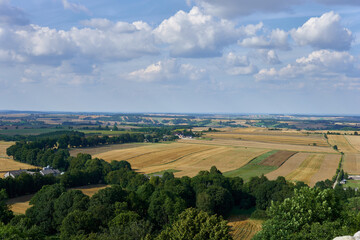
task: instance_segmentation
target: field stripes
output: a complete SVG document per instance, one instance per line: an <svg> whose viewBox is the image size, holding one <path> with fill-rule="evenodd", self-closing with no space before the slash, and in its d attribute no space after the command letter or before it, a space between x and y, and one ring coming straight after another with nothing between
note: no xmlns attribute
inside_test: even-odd
<svg viewBox="0 0 360 240"><path fill-rule="evenodd" d="M287 180L298 181L302 181L306 183L306 184L310 184L310 182L314 174L316 174L319 170L325 158L325 154L312 154L306 158L300 165L299 167L286 176L285 176Z"/></svg>
<svg viewBox="0 0 360 240"><path fill-rule="evenodd" d="M323 181L327 179L331 180L332 178L336 173L339 163L341 159L341 155L339 154L330 154L326 155L324 160L319 170L313 176L310 181L310 186L314 186L318 181Z"/></svg>
<svg viewBox="0 0 360 240"><path fill-rule="evenodd" d="M255 234L261 230L263 221L260 220L244 219L240 217L239 218L233 217L229 219L229 226L231 227L231 231L230 233L232 236L234 240L251 240Z"/></svg>
<svg viewBox="0 0 360 240"><path fill-rule="evenodd" d="M286 176L297 169L308 156L310 156L310 153L297 153L288 159L281 167L276 170L265 175L265 176L271 180L275 180L278 176Z"/></svg>
<svg viewBox="0 0 360 240"><path fill-rule="evenodd" d="M329 146L325 138L321 135L310 135L308 136L303 134L291 135L286 135L281 133L277 133L277 135L269 134L244 134L228 132L228 133L221 132L219 133L210 133L206 134L206 138L207 137L218 139L231 139L248 141L252 141L268 143L272 143L291 144L295 145L316 146Z"/></svg>
<svg viewBox="0 0 360 240"><path fill-rule="evenodd" d="M309 152L330 153L338 153L330 147L309 146L301 145L282 144L276 143L269 143L250 141L237 140L227 139L214 139L210 141L204 140L198 140L192 139L194 140L178 140L179 143L187 143L191 142L193 144L203 144L214 145L221 146L219 145L228 146L233 146L253 148L271 149L284 150L302 152Z"/></svg>
<svg viewBox="0 0 360 240"><path fill-rule="evenodd" d="M350 174L360 174L360 154L345 154L344 159L344 163L343 167L344 171Z"/></svg>
<svg viewBox="0 0 360 240"><path fill-rule="evenodd" d="M348 135L344 137L348 140L348 141L350 145L358 151L360 152L360 138L359 134L358 136L352 136Z"/></svg>
<svg viewBox="0 0 360 240"><path fill-rule="evenodd" d="M341 135L326 135L328 136L328 140L330 144L334 146L335 145L337 146L339 151L341 152L348 153L358 153L358 151L350 144L345 136Z"/></svg>

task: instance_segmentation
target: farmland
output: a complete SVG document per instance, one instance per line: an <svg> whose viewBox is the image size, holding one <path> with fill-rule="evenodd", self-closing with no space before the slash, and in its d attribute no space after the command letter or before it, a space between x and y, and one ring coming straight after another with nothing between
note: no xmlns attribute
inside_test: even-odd
<svg viewBox="0 0 360 240"><path fill-rule="evenodd" d="M262 222L264 221L258 220L248 219L241 216L239 217L231 217L229 220L229 224L231 227L231 236L232 234L234 240L250 240L257 232L261 230Z"/></svg>
<svg viewBox="0 0 360 240"><path fill-rule="evenodd" d="M135 148L114 150L95 155L94 157L102 158L107 161L116 160L125 160L129 162L133 168L140 172L149 173L160 172L169 169L176 170L175 175L178 176L195 176L200 170L208 170L211 166L215 165L220 171L224 172L236 169L241 167L248 163L252 159L268 151L268 150L256 148L249 148L229 146L220 146L204 144L180 143L173 143L169 144L149 144Z"/></svg>
<svg viewBox="0 0 360 240"><path fill-rule="evenodd" d="M354 148L358 151L360 152L360 136L345 136L345 137L347 140L352 146Z"/></svg>
<svg viewBox="0 0 360 240"><path fill-rule="evenodd" d="M344 157L344 171L349 173L350 174L360 174L360 153L358 154L346 154Z"/></svg>
<svg viewBox="0 0 360 240"><path fill-rule="evenodd" d="M31 165L15 161L11 158L6 155L6 149L15 143L11 142L4 142L0 141L0 172L1 178L7 172L13 170L25 169L36 168L36 167Z"/></svg>
<svg viewBox="0 0 360 240"><path fill-rule="evenodd" d="M334 146L335 145L336 145L339 151L345 153L356 153L358 152L349 142L347 138L343 135L328 135L328 139L330 144Z"/></svg>
<svg viewBox="0 0 360 240"><path fill-rule="evenodd" d="M31 195L27 195L15 198L9 199L6 203L10 205L11 210L15 213L20 214L24 214L26 211L30 206L29 204L30 200L34 195L35 194L29 194ZM92 196L100 190L105 188L109 186L108 185L100 184L96 185L90 185L81 187L73 188L71 189L82 191L86 196L87 194L90 198Z"/></svg>

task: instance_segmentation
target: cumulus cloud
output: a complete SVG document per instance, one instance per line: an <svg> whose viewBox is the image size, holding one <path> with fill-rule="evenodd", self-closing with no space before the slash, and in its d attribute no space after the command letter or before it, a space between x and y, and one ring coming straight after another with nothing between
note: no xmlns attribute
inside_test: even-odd
<svg viewBox="0 0 360 240"><path fill-rule="evenodd" d="M258 68L250 62L247 56L238 55L232 52L231 52L224 56L226 65L226 73L230 75L248 75L256 73L258 70Z"/></svg>
<svg viewBox="0 0 360 240"><path fill-rule="evenodd" d="M342 51L343 50L347 50L350 48L353 37L351 31L341 25L341 19L339 15L333 12L329 12L324 14L320 17L315 17L311 18L305 23L300 27L291 31L291 35L297 44L301 46L308 45L318 49L330 49Z"/></svg>
<svg viewBox="0 0 360 240"><path fill-rule="evenodd" d="M298 58L295 63L291 64L279 69L272 68L268 69L261 69L258 74L255 75L256 80L285 80L298 78L303 77L314 79L335 79L340 76L351 77L356 76L359 71L355 64L356 63L355 59L352 55L347 52L341 52L325 50L320 50L313 52L306 57Z"/></svg>
<svg viewBox="0 0 360 240"><path fill-rule="evenodd" d="M198 7L193 7L189 13L182 11L177 12L175 15L163 21L154 31L154 33L160 42L169 44L171 57L200 57L221 56L221 50L226 46L234 43L241 37L248 34L252 34L259 26L253 25L247 27L237 28L233 22L221 19L219 20L209 15L204 14Z"/></svg>
<svg viewBox="0 0 360 240"><path fill-rule="evenodd" d="M273 12L286 11L290 9L294 5L303 2L299 0L270 0L272 1L266 0L254 0L250 1L246 0L193 0L197 5L201 7L208 13L219 17L230 18L234 17L247 15L251 14L255 12Z"/></svg>
<svg viewBox="0 0 360 240"><path fill-rule="evenodd" d="M32 24L24 26L0 26L0 49L2 58L10 59L8 60L55 65L59 65L62 61L81 56L86 59L91 58L94 62L116 60L127 60L147 55L157 54L158 50L156 46L151 27L147 24L143 22L125 23L127 22L111 22L107 20L101 21L96 19L86 22L88 26L83 28L78 28L74 27L67 31L53 29Z"/></svg>
<svg viewBox="0 0 360 240"><path fill-rule="evenodd" d="M260 57L265 63L273 65L278 64L282 63L281 62L279 59L277 54L275 50L260 49L256 52L260 55Z"/></svg>
<svg viewBox="0 0 360 240"><path fill-rule="evenodd" d="M238 41L239 45L250 48L269 49L275 49L288 50L290 49L288 41L288 33L282 30L278 29L274 29L267 37L263 36L255 36L248 38L243 39L242 41Z"/></svg>
<svg viewBox="0 0 360 240"><path fill-rule="evenodd" d="M8 0L0 0L0 24L17 25L25 25L29 23L27 16L21 9L11 6Z"/></svg>
<svg viewBox="0 0 360 240"><path fill-rule="evenodd" d="M126 76L127 79L142 82L170 81L168 80L178 79L185 80L183 79L194 80L198 80L204 77L206 73L205 69L200 69L190 64L181 64L175 59L169 59L171 60L160 61L156 63L152 64L145 68L134 71L130 73Z"/></svg>
<svg viewBox="0 0 360 240"><path fill-rule="evenodd" d="M90 13L90 11L84 6L80 4L72 3L67 0L62 0L62 2L64 9L66 9L76 12L83 12Z"/></svg>

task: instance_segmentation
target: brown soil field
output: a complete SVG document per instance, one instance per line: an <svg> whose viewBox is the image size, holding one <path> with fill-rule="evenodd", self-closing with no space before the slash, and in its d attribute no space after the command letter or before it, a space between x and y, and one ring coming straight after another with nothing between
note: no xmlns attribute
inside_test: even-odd
<svg viewBox="0 0 360 240"><path fill-rule="evenodd" d="M290 157L297 153L298 152L292 151L279 151L274 154L271 155L261 162L261 165L270 166L275 166L279 167L285 163Z"/></svg>
<svg viewBox="0 0 360 240"><path fill-rule="evenodd" d="M206 144L210 145L210 144L219 146L221 145L225 146L229 146L248 147L253 148L272 149L293 151L302 152L309 152L330 153L338 153L330 147L309 146L301 145L282 144L276 143L268 143L249 141L238 140L224 139L214 139L210 141L208 140L197 140L193 139L191 140L187 140L181 139L183 140L178 140L179 143L190 143L190 142L194 144Z"/></svg>
<svg viewBox="0 0 360 240"><path fill-rule="evenodd" d="M360 152L360 136L350 136L349 135L345 136L345 137L352 146L354 148L358 151Z"/></svg>
<svg viewBox="0 0 360 240"><path fill-rule="evenodd" d="M23 169L31 169L36 168L38 167L27 164L15 161L11 158L6 155L6 149L15 143L13 142L6 142L0 141L0 177L4 177L5 173L9 171Z"/></svg>
<svg viewBox="0 0 360 240"><path fill-rule="evenodd" d="M14 213L19 214L25 214L26 210L30 207L29 203L31 198L35 195L33 194L29 194L31 195L27 195L15 198L9 199L7 200L7 204L10 205L10 208ZM84 194L89 196L90 197L92 196L100 190L105 188L109 186L110 185L101 184L97 184L99 185L92 185L80 187L72 188L70 189L78 190L82 191Z"/></svg>
<svg viewBox="0 0 360 240"><path fill-rule="evenodd" d="M175 176L195 176L200 170L209 170L211 166L215 165L222 172L233 170L241 167L248 163L252 159L268 151L263 149L227 146L220 146L205 144L192 144L192 142L186 143L156 144L141 146L136 148L119 150L115 150L96 155L94 157L102 158L107 161L116 160L125 160L129 162L133 168L142 173L152 173L170 169L179 170L175 174Z"/></svg>
<svg viewBox="0 0 360 240"><path fill-rule="evenodd" d="M327 179L331 180L334 175L336 174L336 170L338 167L341 157L341 155L337 154L328 154L327 156L326 154L324 161L323 161L321 166L317 173L314 174L310 181L310 186L314 186L318 181L323 181Z"/></svg>
<svg viewBox="0 0 360 240"><path fill-rule="evenodd" d="M344 163L343 167L344 171L350 174L360 174L360 154L345 154L344 159Z"/></svg>
<svg viewBox="0 0 360 240"><path fill-rule="evenodd" d="M96 147L82 148L73 148L69 151L71 156L75 156L79 153L87 153L91 155L101 154L102 153L112 151L112 150L127 149L141 146L147 144L140 143L136 143L134 144L114 144Z"/></svg>
<svg viewBox="0 0 360 240"><path fill-rule="evenodd" d="M320 135L311 135L307 136L298 134L299 135L289 135L278 133L278 135L260 134L248 134L226 133L209 133L204 136L206 137L220 139L237 139L245 141L251 141L269 143L278 143L287 144L302 145L306 145L311 146L315 144L317 146L329 146L325 139Z"/></svg>
<svg viewBox="0 0 360 240"><path fill-rule="evenodd" d="M261 230L263 221L259 220L245 219L242 217L232 217L227 221L229 221L229 225L231 228L231 234L234 240L251 240L255 234Z"/></svg>
<svg viewBox="0 0 360 240"><path fill-rule="evenodd" d="M328 136L328 140L331 145L337 145L338 149L340 152L349 153L358 153L358 152L348 141L344 136L345 135L326 135Z"/></svg>
<svg viewBox="0 0 360 240"><path fill-rule="evenodd" d="M312 154L306 158L300 165L299 167L286 176L285 176L287 180L296 181L302 181L311 186L313 176L319 171L323 163L325 158L325 154Z"/></svg>
<svg viewBox="0 0 360 240"><path fill-rule="evenodd" d="M286 176L288 175L299 167L302 162L309 156L310 156L310 153L297 153L288 159L281 167L276 170L265 175L268 179L273 180L274 180L279 176Z"/></svg>

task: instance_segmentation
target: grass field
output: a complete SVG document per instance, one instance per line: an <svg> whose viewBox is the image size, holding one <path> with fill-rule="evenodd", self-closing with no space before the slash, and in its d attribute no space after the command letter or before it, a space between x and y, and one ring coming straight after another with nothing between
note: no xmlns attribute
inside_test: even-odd
<svg viewBox="0 0 360 240"><path fill-rule="evenodd" d="M267 166L261 165L262 162L273 155L277 153L277 151L270 151L268 152L263 154L257 157L250 162L244 166L238 169L230 171L224 173L224 176L231 177L240 177L244 179L246 181L255 176L260 176L260 175L268 173L278 168L275 166Z"/></svg>
<svg viewBox="0 0 360 240"><path fill-rule="evenodd" d="M284 150L302 152L309 152L330 153L335 153L337 152L330 147L326 147L315 146L297 145L287 144L273 143L269 143L250 141L246 141L234 139L213 139L212 141L198 140L192 139L194 140L178 140L179 143L188 143L190 142L194 144L210 144L220 146L220 145L227 146L233 146L253 148L271 149L272 151L273 149Z"/></svg>
<svg viewBox="0 0 360 240"><path fill-rule="evenodd" d="M344 171L350 174L360 174L360 154L345 154L344 159L344 163L343 167Z"/></svg>
<svg viewBox="0 0 360 240"><path fill-rule="evenodd" d="M129 133L129 131L118 131L102 130L78 130L76 131L82 132L86 134L101 135L110 135L108 136L114 135L118 135L122 134ZM136 132L131 132L134 133Z"/></svg>
<svg viewBox="0 0 360 240"><path fill-rule="evenodd" d="M350 136L349 135L345 136L345 137L352 146L354 148L358 151L360 152L360 136Z"/></svg>
<svg viewBox="0 0 360 240"><path fill-rule="evenodd" d="M269 143L276 143L287 144L315 146L329 146L325 138L321 135L310 135L308 136L300 133L296 135L282 134L281 132L277 133L279 135L269 134L244 134L228 132L223 132L219 133L209 133L205 136L216 139L234 139L246 141L251 141Z"/></svg>
<svg viewBox="0 0 360 240"><path fill-rule="evenodd" d="M344 135L328 135L328 140L331 145L337 145L339 151L345 153L358 153L358 151L348 142L347 137L346 139Z"/></svg>
<svg viewBox="0 0 360 240"><path fill-rule="evenodd" d="M12 211L17 214L24 214L29 207L30 207L29 203L30 199L35 195L33 194L29 195L27 195L7 200L7 204L9 204ZM96 185L92 185L74 188L70 189L78 190L82 191L84 194L89 196L90 197L92 196L100 190L105 188L109 186L104 184L103 184L100 184Z"/></svg>
<svg viewBox="0 0 360 240"><path fill-rule="evenodd" d="M360 181L358 180L348 180L346 184L342 185L342 186L347 188L350 187L354 189L356 188L360 189Z"/></svg>
<svg viewBox="0 0 360 240"><path fill-rule="evenodd" d="M248 219L240 216L236 217L231 217L228 219L229 223L229 225L231 228L231 234L234 240L251 240L255 234L261 230L262 225L263 221L259 220Z"/></svg>
<svg viewBox="0 0 360 240"><path fill-rule="evenodd" d="M27 169L36 168L36 167L31 165L15 161L11 158L6 155L6 149L15 143L13 142L6 142L0 141L0 176L3 177L5 173L9 171L23 169Z"/></svg>
<svg viewBox="0 0 360 240"><path fill-rule="evenodd" d="M216 166L220 171L224 172L240 168L256 157L270 150L265 150L265 149L216 145L206 144L210 141L205 141L205 144L192 144L192 140L191 142L181 143L159 144L147 144L135 148L114 150L95 155L94 156L108 161L115 160L124 160L129 161L133 168L140 172L147 173L155 173L170 169L176 170L175 176L195 176L200 170L209 170L211 166Z"/></svg>
<svg viewBox="0 0 360 240"><path fill-rule="evenodd" d="M5 129L0 130L0 134L9 135L37 135L45 133L53 132L62 130L63 129L49 128L32 128L30 129L9 129L5 130Z"/></svg>

